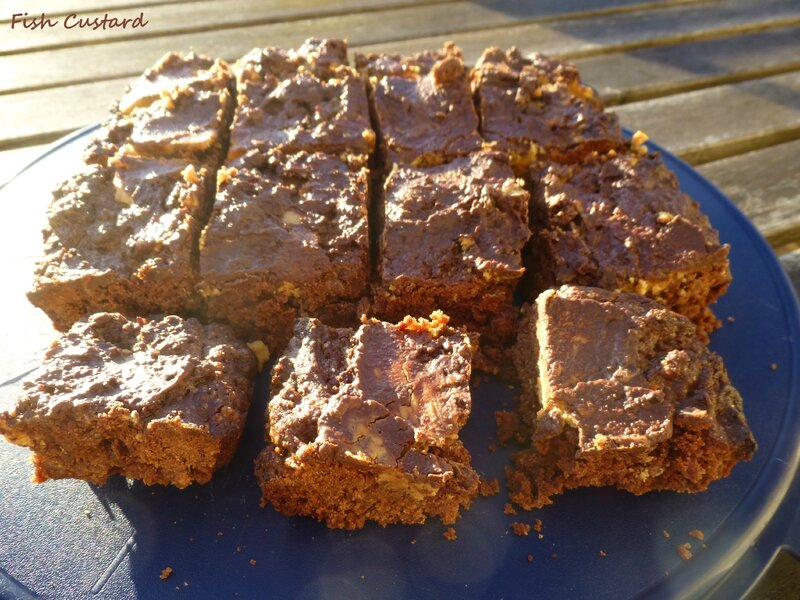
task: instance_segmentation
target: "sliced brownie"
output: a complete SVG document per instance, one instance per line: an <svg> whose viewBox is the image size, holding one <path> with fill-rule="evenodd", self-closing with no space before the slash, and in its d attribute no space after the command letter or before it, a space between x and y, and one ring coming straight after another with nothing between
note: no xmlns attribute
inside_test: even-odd
<svg viewBox="0 0 800 600"><path fill-rule="evenodd" d="M224 62L192 53L186 55L168 53L129 86L122 98L112 107L111 116L91 142L86 155L87 162L103 164L119 153L153 159L178 158L194 164L197 169L205 166L212 170L218 168L225 155L228 142L228 132L234 108L234 76Z"/></svg>
<svg viewBox="0 0 800 600"><path fill-rule="evenodd" d="M192 54L185 56L169 53L131 85L123 97L112 109L112 116L91 142L81 171L55 189L48 213L49 224L45 230L45 255L38 265L29 300L49 315L58 329L65 330L77 319L102 311L116 311L128 314L172 313L191 314L200 309L200 298L194 291L197 278L197 240L213 204L216 171L226 151L228 130L233 110L233 76L224 63Z"/></svg>
<svg viewBox="0 0 800 600"><path fill-rule="evenodd" d="M596 288L565 286L542 293L534 304L526 307L514 356L523 389L523 414L533 429L532 448L515 455L507 474L512 500L528 509L552 503L551 497L571 488L590 486L614 486L638 495L653 490L704 491L712 481L727 476L737 462L750 459L756 446L743 412L741 397L730 382L721 358L703 344L690 320L638 294L612 292Z"/></svg>
<svg viewBox="0 0 800 600"><path fill-rule="evenodd" d="M632 291L649 296L693 320L703 336L715 329L718 323L709 307L727 288L731 280L728 258L729 245L720 243L718 234L693 200L679 189L676 177L655 154L646 154L643 146L636 144L624 152L613 152L570 165L555 164L535 173L531 206L533 235L529 271L534 279L534 294L546 288L564 284L586 285L621 291Z"/></svg>
<svg viewBox="0 0 800 600"><path fill-rule="evenodd" d="M570 161L595 151L605 151L622 145L622 135L615 115L604 112L603 106L591 88L582 84L577 69L572 65L538 54L526 59L515 47L506 53L497 48L487 48L470 76L480 116L480 134L497 149L509 153L511 161L517 173L524 173L528 165L544 160Z"/></svg>
<svg viewBox="0 0 800 600"><path fill-rule="evenodd" d="M48 213L49 224L45 232L45 256L37 265L34 284L28 296L31 302L45 311L59 330L66 330L75 321L97 311L111 311L132 314L191 312L200 306L194 289L197 279L197 243L205 214L213 197L214 178L205 167L196 170L193 164L177 159L152 160L124 155L111 159L109 166L90 165L55 189Z"/></svg>
<svg viewBox="0 0 800 600"><path fill-rule="evenodd" d="M503 349L513 343L519 309L513 305L513 292L523 273L521 251L530 234L527 222L529 196L514 177L506 157L497 152L477 152L436 167L395 166L386 181L384 191L385 218L379 246L378 281L373 294L373 310L382 318L395 321L408 314L427 314L439 308L451 316L454 324L481 333L480 347L494 359L499 359Z"/></svg>
<svg viewBox="0 0 800 600"><path fill-rule="evenodd" d="M365 163L375 144L375 135L371 127L365 81L355 70L348 66L346 41L332 39L308 39L299 49L287 51L275 48L255 49L237 63L237 85L238 103L232 127L230 148L227 160L228 166L238 166L237 159L249 152L264 152L277 148L289 153L299 151L320 152L348 158L350 162Z"/></svg>
<svg viewBox="0 0 800 600"><path fill-rule="evenodd" d="M467 71L462 60L461 51L449 42L441 51L421 53L405 57L395 54L356 54L356 67L369 78L371 109L378 132L380 161L387 169L395 163L419 166L437 165L479 149L482 142L477 130L478 119L471 96Z"/></svg>
<svg viewBox="0 0 800 600"><path fill-rule="evenodd" d="M218 194L213 214L202 237L200 253L201 292L206 298L208 319L228 322L243 337L265 339L272 352L279 353L291 336L294 319L301 315L314 315L333 325L357 322L356 303L366 292L369 270L367 210L368 177L366 168L350 166L338 158L320 153L287 154L275 149L267 153L249 153L237 168L220 170Z"/></svg>
<svg viewBox="0 0 800 600"><path fill-rule="evenodd" d="M185 320L176 316L130 320L117 313L100 313L80 321L53 343L41 367L26 380L17 406L10 412L0 413L0 431L10 442L33 449L34 482L63 478L79 478L101 486L112 473L143 480L147 484L171 484L181 488L210 480L214 471L228 462L235 450L248 410L256 360L249 349L235 339L227 327L215 324L204 326L194 319Z"/></svg>
<svg viewBox="0 0 800 600"><path fill-rule="evenodd" d="M285 514L312 516L333 528L360 529L368 519L383 525L394 523L422 523L429 517L440 517L444 523L452 523L477 494L478 477L470 465L470 456L457 436L470 414L471 342L466 335L447 326L447 317L438 312L430 320L406 318L397 325L368 319L356 330L331 328L314 319L299 319L285 356L276 363L272 378L273 397L268 406L268 446L256 460L256 474L263 492L263 500Z"/></svg>

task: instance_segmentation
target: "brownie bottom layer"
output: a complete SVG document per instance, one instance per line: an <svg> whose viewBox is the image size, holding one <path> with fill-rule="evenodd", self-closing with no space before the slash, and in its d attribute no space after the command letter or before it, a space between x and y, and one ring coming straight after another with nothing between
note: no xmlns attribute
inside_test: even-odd
<svg viewBox="0 0 800 600"><path fill-rule="evenodd" d="M578 435L575 429L569 428L558 437L537 441L532 448L517 453L506 468L507 484L512 501L525 509L534 509L552 503L552 497L573 488L612 486L638 495L657 490L669 490L677 492L698 492L706 490L711 482L729 475L735 464L750 457L755 449L752 439L745 439L738 445L716 437L707 429L693 429L676 426L672 438L648 452L620 452L577 455Z"/></svg>
<svg viewBox="0 0 800 600"><path fill-rule="evenodd" d="M215 436L206 428L187 423L173 416L144 421L126 409L119 409L97 417L88 414L85 418L53 419L51 423L17 427L6 434L11 442L29 447L33 450L34 482L40 483L50 479L73 478L81 479L102 486L110 475L119 474L129 478L140 479L147 485L160 484L184 488L193 483L205 483L210 480L214 471L229 462L237 446L244 418L240 415L241 423L230 427L222 436Z"/></svg>
<svg viewBox="0 0 800 600"><path fill-rule="evenodd" d="M429 517L439 517L445 525L455 522L462 508L467 509L478 492L479 477L469 465L470 458L466 449L459 444L449 447L444 457L453 468L452 476L437 484L427 483L425 478L390 468L376 469L361 469L346 463L325 461L316 456L304 456L301 462L293 462L292 457L286 460L277 454L273 447L268 447L256 459L255 472L262 491L262 505L271 504L282 514L309 516L326 523L331 528L356 529L363 527L367 519L385 526L392 523L421 524Z"/></svg>

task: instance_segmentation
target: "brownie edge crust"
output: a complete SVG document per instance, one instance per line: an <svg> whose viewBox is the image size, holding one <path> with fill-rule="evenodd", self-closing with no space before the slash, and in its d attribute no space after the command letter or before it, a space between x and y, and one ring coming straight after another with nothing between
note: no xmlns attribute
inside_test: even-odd
<svg viewBox="0 0 800 600"><path fill-rule="evenodd" d="M614 486L638 495L654 490L689 492L704 491L712 481L727 476L739 461L749 460L757 447L743 412L741 396L731 384L721 358L706 348L689 319L666 309L653 300L635 294L610 292L596 288L566 286L542 293L534 305L525 307L518 343L514 351L523 390L522 416L528 420L533 432L531 448L515 455L507 473L511 498L526 509L552 503L551 497L568 489L589 486Z"/></svg>
<svg viewBox="0 0 800 600"><path fill-rule="evenodd" d="M298 319L286 354L277 363L272 374L272 389L276 392L268 407L268 445L256 460L256 474L263 492L263 501L285 514L311 516L333 528L358 529L371 519L384 526L391 523L423 523L427 517L440 517L445 524L454 522L462 508L467 508L478 491L478 476L470 465L470 455L457 436L471 409L470 385L472 346L468 336L447 326L448 317L437 311L430 320L407 317L397 325L365 319L357 331L329 327L314 319Z"/></svg>
<svg viewBox="0 0 800 600"><path fill-rule="evenodd" d="M209 481L214 471L228 462L235 451L247 414L255 371L255 358L247 346L237 341L227 327L215 324L204 326L198 320L175 317L129 319L117 313L98 313L80 321L53 343L40 367L23 384L22 395L13 411L0 413L0 431L10 442L33 449L34 482L41 483L48 479L79 478L101 486L110 475L118 473L151 484L171 484L181 488Z"/></svg>

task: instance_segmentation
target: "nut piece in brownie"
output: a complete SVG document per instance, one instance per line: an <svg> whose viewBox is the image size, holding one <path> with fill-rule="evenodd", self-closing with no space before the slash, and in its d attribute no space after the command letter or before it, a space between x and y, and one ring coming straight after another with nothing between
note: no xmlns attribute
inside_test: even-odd
<svg viewBox="0 0 800 600"><path fill-rule="evenodd" d="M191 53L186 55L168 53L129 86L122 98L112 107L111 116L91 142L86 155L87 162L105 165L116 154L125 154L148 158L179 158L192 163L199 169L203 166L216 169L222 162L228 141L228 132L234 108L234 76L224 62Z"/></svg>
<svg viewBox="0 0 800 600"><path fill-rule="evenodd" d="M586 285L621 291L630 291L649 296L693 320L704 337L719 325L709 307L727 288L731 280L728 258L729 245L720 243L718 234L693 200L680 190L676 178L656 154L646 154L641 135L635 135L633 147L622 153L613 152L573 165L553 164L536 174L531 201L532 227L531 264L526 265L534 280L534 293L561 284Z"/></svg>
<svg viewBox="0 0 800 600"><path fill-rule="evenodd" d="M263 501L285 514L311 516L333 528L357 529L369 520L385 525L392 523L423 523L427 517L440 517L445 524L454 522L462 508L467 508L478 491L479 477L471 467L469 453L457 437L471 410L470 382L472 350L468 336L448 326L446 316L437 311L429 320L408 317L396 325L366 318L357 330L331 328L314 319L298 319L287 353L277 362L272 375L273 396L268 407L268 446L256 460L256 474L263 492Z"/></svg>
<svg viewBox="0 0 800 600"><path fill-rule="evenodd" d="M80 321L53 343L40 367L24 383L21 397L12 412L0 413L0 431L11 442L33 449L34 482L63 478L79 478L101 486L112 473L143 480L146 484L171 484L181 488L208 481L215 470L226 464L234 453L248 411L256 360L246 345L237 341L227 327L215 324L205 326L194 319L185 320L175 316L130 320L117 313L99 313Z"/></svg>
<svg viewBox="0 0 800 600"><path fill-rule="evenodd" d="M486 49L471 74L472 84L481 120L480 131L483 138L498 149L509 153L516 172L523 173L528 165L543 160L571 161L593 151L603 152L621 146L623 138L615 115L605 112L602 104L591 88L582 84L577 69L573 66L539 54L526 58L514 47L506 53L497 48Z"/></svg>
<svg viewBox="0 0 800 600"><path fill-rule="evenodd" d="M513 292L523 272L521 250L531 234L527 224L529 195L514 177L505 155L495 152L480 151L436 167L418 167L395 165L385 183L384 192L385 218L379 246L378 272L379 278L373 294L373 309L378 316L395 322L408 314L428 314L439 307L450 315L454 324L480 333L481 358L499 359L497 352L513 343L519 309L513 305Z"/></svg>
<svg viewBox="0 0 800 600"><path fill-rule="evenodd" d="M137 314L187 312L197 308L196 283L197 241L213 196L214 178L205 167L199 169L180 159L149 160L122 154L112 159L108 165L89 165L55 190L48 212L48 227L44 230L45 256L37 265L33 287L27 295L31 302L45 311L58 329L65 330L76 320L98 311L108 311Z"/></svg>
<svg viewBox="0 0 800 600"><path fill-rule="evenodd" d="M277 149L266 154L248 153L239 169L223 168L220 172L217 198L212 216L201 240L200 257L201 292L206 300L208 319L229 322L243 337L265 339L272 353L278 353L292 335L293 322L298 315L310 314L334 325L348 325L357 322L356 303L366 292L369 269L368 229L367 218L368 175L366 169L350 166L336 157L320 153L285 154Z"/></svg>
<svg viewBox="0 0 800 600"><path fill-rule="evenodd" d="M703 344L690 320L638 294L612 292L596 288L565 286L542 293L534 304L526 307L514 356L523 389L523 414L533 427L532 447L515 455L507 474L512 500L528 509L551 503L551 497L569 489L587 486L615 486L638 495L653 490L704 491L712 481L727 476L737 462L750 459L756 446L742 409L742 399L730 382L721 358Z"/></svg>
<svg viewBox="0 0 800 600"><path fill-rule="evenodd" d="M309 39L297 50L283 50L275 48L254 49L237 63L237 85L238 103L233 122L227 161L229 166L238 166L236 159L249 152L263 152L276 148L289 152L304 151L346 156L362 165L374 149L375 135L371 127L365 81L358 72L348 66L346 41Z"/></svg>
<svg viewBox="0 0 800 600"><path fill-rule="evenodd" d="M471 96L467 71L462 60L461 51L451 43L447 43L441 51L420 53L405 57L395 54L356 54L356 67L369 78L371 108L378 132L380 153L387 170L393 164L398 163L418 166L437 165L479 149L482 141L478 133L478 119Z"/></svg>

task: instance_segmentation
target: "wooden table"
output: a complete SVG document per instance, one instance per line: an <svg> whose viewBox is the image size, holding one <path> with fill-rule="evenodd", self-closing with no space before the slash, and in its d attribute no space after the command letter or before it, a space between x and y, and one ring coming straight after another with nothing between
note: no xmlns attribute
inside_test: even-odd
<svg viewBox="0 0 800 600"><path fill-rule="evenodd" d="M525 52L538 51L568 58L579 66L585 81L594 86L625 127L644 130L653 139L693 165L722 189L751 219L780 256L785 268L800 289L800 4L795 0L304 0L242 0L40 0L36 3L2 0L0 14L0 181L5 182L53 141L76 129L101 120L126 83L168 50L193 50L232 60L258 45L294 46L311 36L347 38L352 49L408 52L437 47L451 38L463 49L468 62L474 62L486 45L517 46ZM63 28L64 18L77 10L80 16L144 17L145 27L101 30ZM18 23L11 29L14 12L44 11L58 26L42 30L25 29ZM791 559L782 566L779 584L797 590L800 571Z"/></svg>

